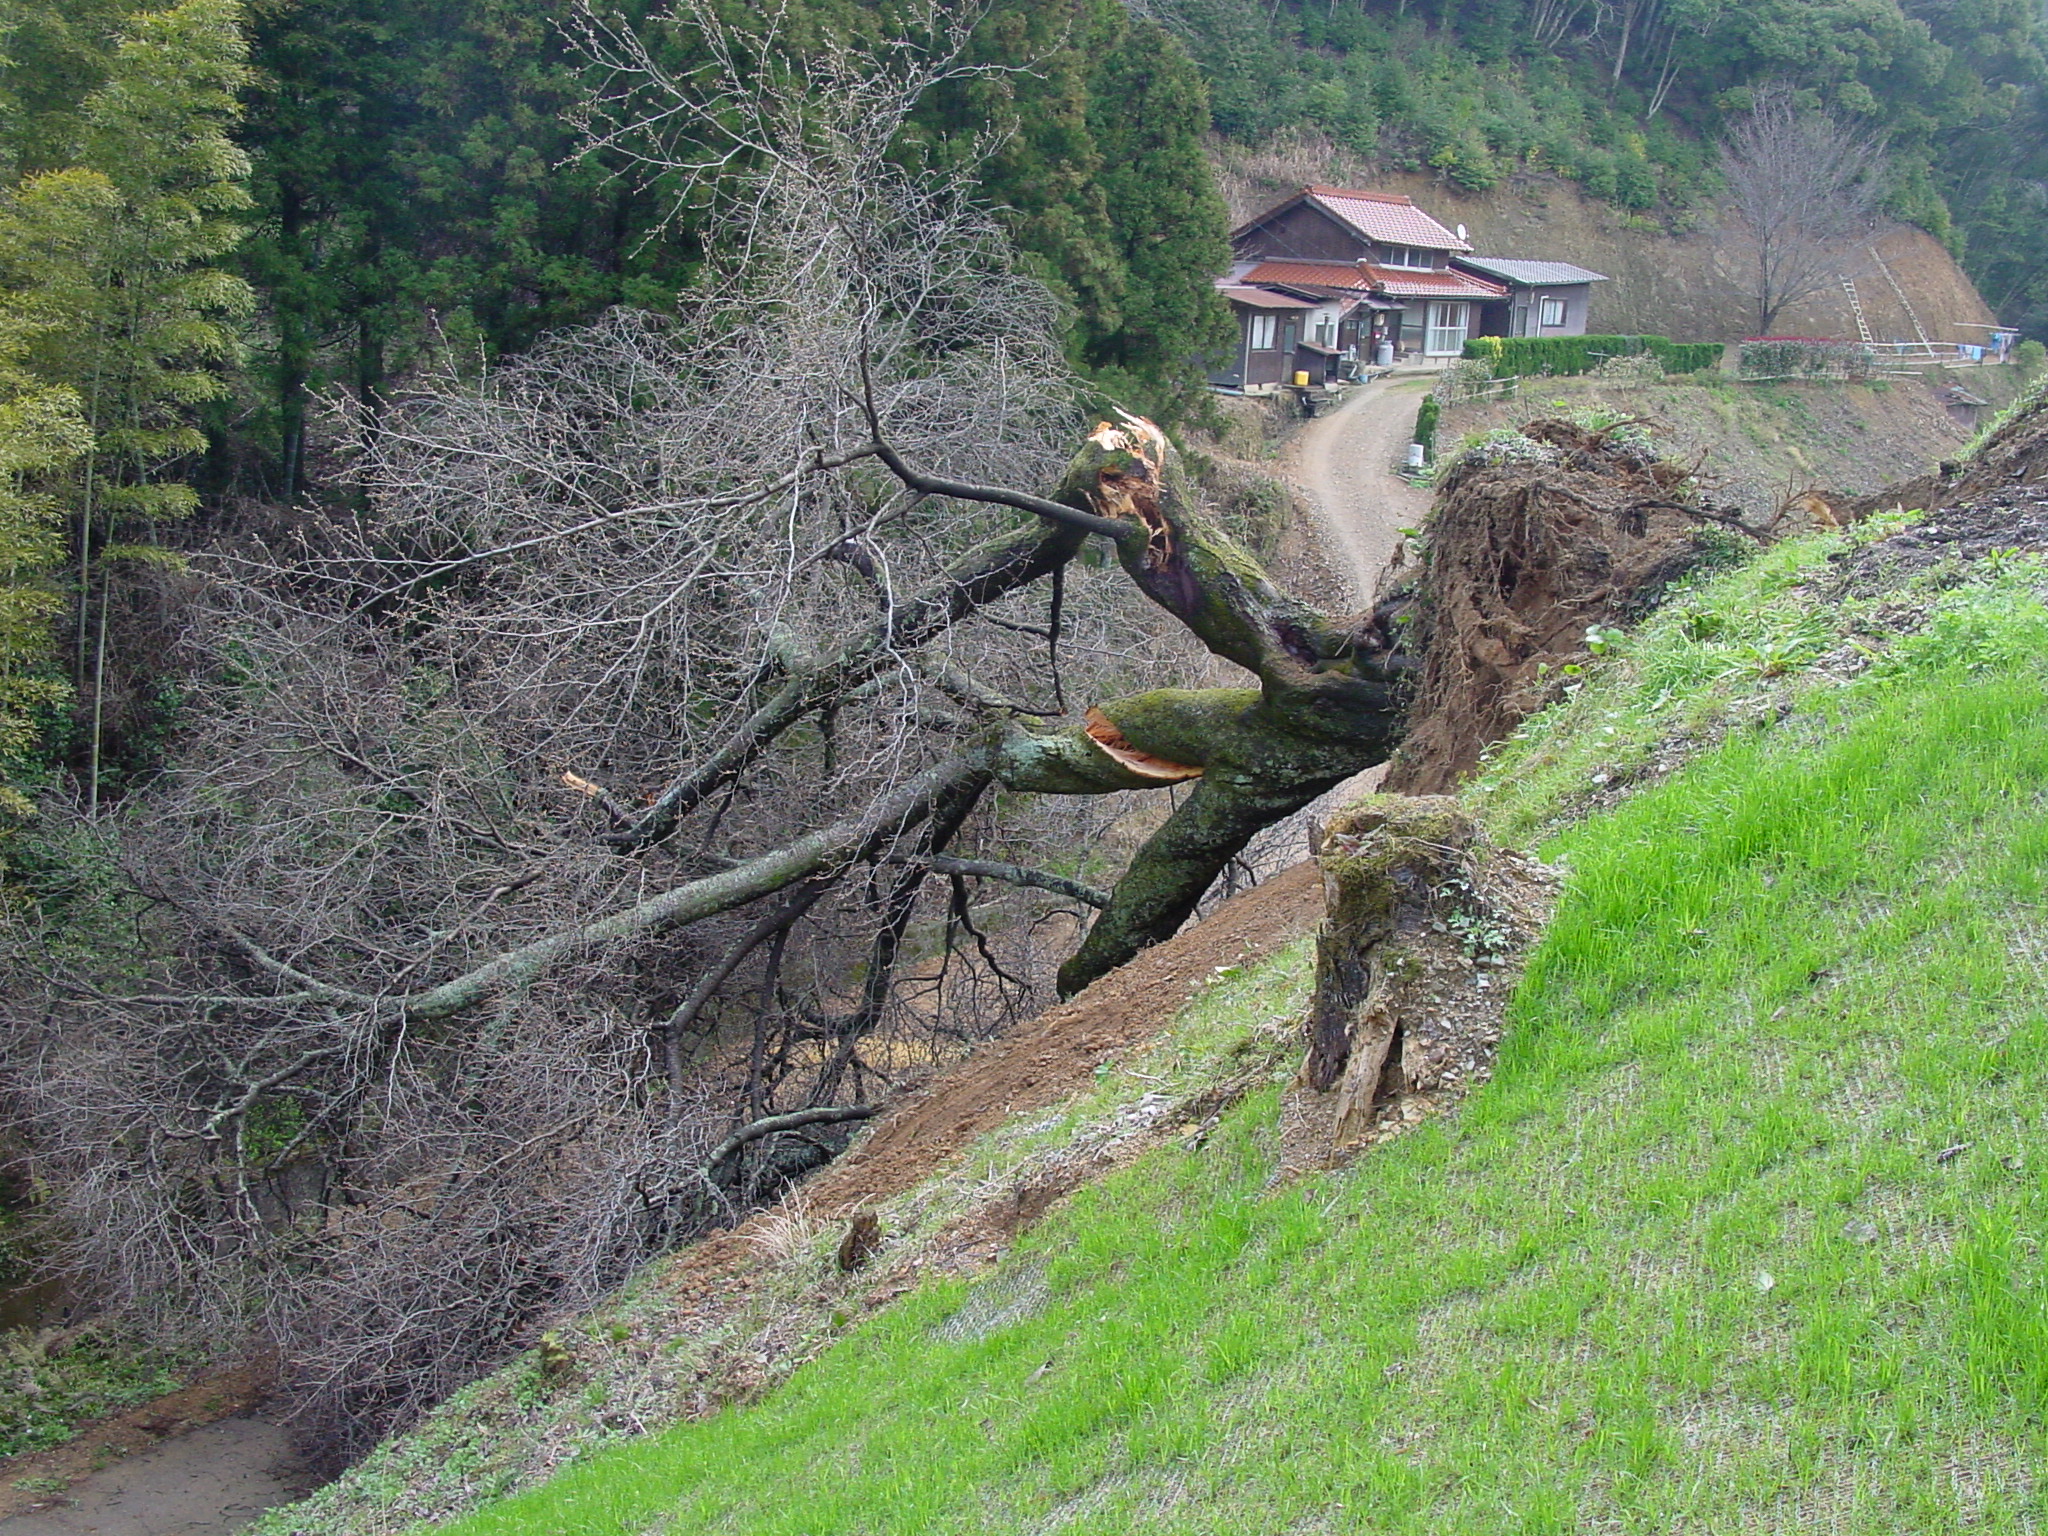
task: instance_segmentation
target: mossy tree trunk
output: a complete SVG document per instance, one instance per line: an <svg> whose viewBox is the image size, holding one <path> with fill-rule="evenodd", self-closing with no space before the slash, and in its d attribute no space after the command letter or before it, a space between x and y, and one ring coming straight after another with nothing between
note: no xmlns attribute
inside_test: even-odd
<svg viewBox="0 0 2048 1536"><path fill-rule="evenodd" d="M1191 782L1194 790L1141 848L1078 951L1059 971L1059 990L1067 996L1178 929L1222 870L1255 834L1366 767L1385 760L1399 736L1406 664L1377 618L1334 620L1278 587L1257 561L1202 511L1165 436L1149 422L1127 417L1096 429L1068 469L1056 500L1117 524L1113 539L1119 561L1138 589L1186 626L1212 653L1247 670L1256 687L1153 690L1096 704L1083 724L1055 734L1015 730L994 749L994 773L1008 787L1054 793L1097 793Z"/></svg>

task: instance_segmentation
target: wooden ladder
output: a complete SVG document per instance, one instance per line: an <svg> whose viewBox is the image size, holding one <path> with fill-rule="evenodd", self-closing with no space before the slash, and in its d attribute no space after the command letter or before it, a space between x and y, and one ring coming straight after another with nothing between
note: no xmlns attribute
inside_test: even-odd
<svg viewBox="0 0 2048 1536"><path fill-rule="evenodd" d="M1873 245L1870 249L1870 254L1900 303L1912 325L1920 345L1931 355L1933 351L1933 346L1905 292Z"/></svg>
<svg viewBox="0 0 2048 1536"><path fill-rule="evenodd" d="M1853 278L1845 273L1840 275L1840 283L1852 311L1861 340L1866 346L1874 344L1874 339L1866 318Z"/></svg>

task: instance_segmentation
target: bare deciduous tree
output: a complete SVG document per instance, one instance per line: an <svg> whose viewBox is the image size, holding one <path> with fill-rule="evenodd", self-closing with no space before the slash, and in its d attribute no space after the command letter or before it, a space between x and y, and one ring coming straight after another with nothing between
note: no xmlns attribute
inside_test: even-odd
<svg viewBox="0 0 2048 1536"><path fill-rule="evenodd" d="M1829 286L1839 269L1838 243L1868 227L1880 195L1877 179L1882 163L1882 147L1826 115L1801 111L1793 91L1784 85L1759 89L1751 111L1732 125L1723 146L1721 166L1748 250L1748 297L1754 306L1759 335L1769 334L1784 308Z"/></svg>
<svg viewBox="0 0 2048 1536"><path fill-rule="evenodd" d="M14 975L41 1003L15 1012L10 1083L73 1222L74 1256L121 1298L164 1298L214 1336L265 1328L345 1446L442 1394L544 1312L613 1285L630 1265L829 1155L892 1079L996 1026L1032 1000L1045 946L1100 908L1058 981L1069 992L1175 930L1254 835L1390 750L1405 666L1379 621L1332 619L1288 595L1205 513L1158 429L1126 417L1081 436L1045 291L1016 276L997 227L972 199L973 145L928 155L905 130L920 95L958 70L968 22L923 11L906 43L805 55L717 23L707 4L672 17L708 63L677 80L637 34L587 19L583 41L608 78L589 111L593 137L730 215L706 277L678 321L621 311L471 379L425 378L358 433L364 511L306 517L283 544L224 551L192 634L187 726L168 773L115 824L87 818L69 835L98 882L71 895L69 924L19 936ZM1072 864L1124 790L1187 790L1105 897ZM1196 687L1226 664L1241 686ZM1014 892L992 924L988 887Z"/></svg>

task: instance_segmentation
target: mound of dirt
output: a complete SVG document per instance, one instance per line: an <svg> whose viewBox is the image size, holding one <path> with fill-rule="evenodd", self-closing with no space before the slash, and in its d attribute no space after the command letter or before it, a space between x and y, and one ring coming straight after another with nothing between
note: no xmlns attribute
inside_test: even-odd
<svg viewBox="0 0 2048 1536"><path fill-rule="evenodd" d="M1913 509L1960 506L2014 489L2048 483L2048 396L2038 396L2031 405L2018 410L1998 427L1967 461L1942 464L1936 473L1901 482L1853 504L1852 514L1865 514L1898 508Z"/></svg>
<svg viewBox="0 0 2048 1536"><path fill-rule="evenodd" d="M1855 510L1863 514L1896 508L1933 509L1915 525L1836 559L1844 592L1867 595L1894 587L1901 579L1944 564L1961 565L1981 560L2000 550L2048 552L2048 398L2043 398L2002 425L1968 463L1950 473L1907 482L1860 504Z"/></svg>
<svg viewBox="0 0 2048 1536"><path fill-rule="evenodd" d="M1409 794L1443 793L1473 769L1486 748L1556 696L1571 667L1589 655L1589 630L1636 618L1709 554L1712 528L1726 537L1750 537L1735 514L1700 500L1679 500L1687 471L1657 456L1627 422L1597 432L1557 419L1527 423L1518 439L1473 449L1448 474L1427 532L1427 552L1420 568L1394 571L1389 590L1413 592L1405 617L1423 666L1405 741L1391 763L1384 788Z"/></svg>

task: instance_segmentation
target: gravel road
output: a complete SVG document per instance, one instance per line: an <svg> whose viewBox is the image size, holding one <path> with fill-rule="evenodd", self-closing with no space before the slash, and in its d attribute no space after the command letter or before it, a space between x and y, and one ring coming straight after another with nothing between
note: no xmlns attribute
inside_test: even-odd
<svg viewBox="0 0 2048 1536"><path fill-rule="evenodd" d="M1350 576L1362 604L1370 599L1379 575L1393 555L1401 528L1418 526L1431 507L1432 493L1409 485L1394 474L1412 437L1416 409L1435 381L1432 374L1392 375L1359 388L1333 414L1308 423L1291 444L1286 470L1310 500L1327 536L1333 561Z"/></svg>

